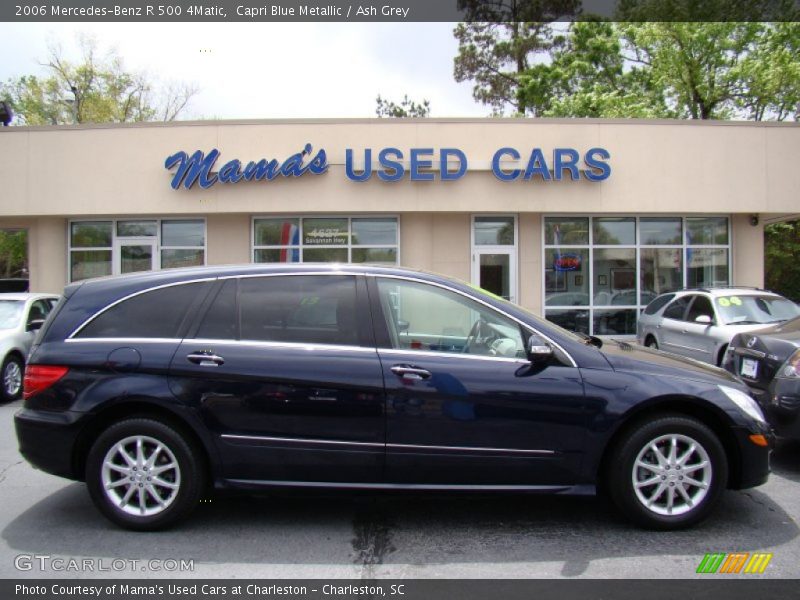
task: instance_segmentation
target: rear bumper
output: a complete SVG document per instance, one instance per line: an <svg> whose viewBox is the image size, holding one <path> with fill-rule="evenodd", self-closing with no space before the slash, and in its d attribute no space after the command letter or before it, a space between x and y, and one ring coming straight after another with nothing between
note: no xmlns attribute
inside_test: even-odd
<svg viewBox="0 0 800 600"><path fill-rule="evenodd" d="M82 479L83 473L77 473L73 459L75 447L85 414L68 411L63 412L35 411L23 408L15 414L14 419L20 453L34 467L51 474L72 479Z"/></svg>

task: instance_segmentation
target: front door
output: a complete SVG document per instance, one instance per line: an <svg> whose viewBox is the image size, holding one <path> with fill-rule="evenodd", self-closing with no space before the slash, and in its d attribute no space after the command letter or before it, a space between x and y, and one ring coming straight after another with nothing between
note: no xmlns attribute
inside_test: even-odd
<svg viewBox="0 0 800 600"><path fill-rule="evenodd" d="M114 273L115 275L155 270L153 269L157 268L156 262L157 252L156 241L152 238L118 238L115 243L114 254Z"/></svg>
<svg viewBox="0 0 800 600"><path fill-rule="evenodd" d="M517 244L516 217L511 215L475 215L472 224L472 261L471 280L474 285L512 302L517 302Z"/></svg>
<svg viewBox="0 0 800 600"><path fill-rule="evenodd" d="M583 386L579 371L566 360L535 367L526 360L524 346L527 333L516 321L458 292L426 283L396 278L379 278L371 283L370 294L376 301L376 332L386 389L386 479L387 483L473 485L561 485L573 480L583 447Z"/></svg>

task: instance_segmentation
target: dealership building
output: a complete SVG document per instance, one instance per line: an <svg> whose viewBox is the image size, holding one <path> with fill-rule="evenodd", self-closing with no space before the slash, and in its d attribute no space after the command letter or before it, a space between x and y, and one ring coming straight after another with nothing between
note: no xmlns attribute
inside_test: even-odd
<svg viewBox="0 0 800 600"><path fill-rule="evenodd" d="M59 292L65 284L92 277L194 265L263 262L364 262L394 264L441 273L474 283L568 327L599 335L634 334L637 314L657 293L681 288L720 285L764 286L763 225L800 217L800 127L794 124L689 121L504 119L329 119L315 120L215 121L60 127L7 127L0 130L0 228L28 230L31 290Z"/></svg>

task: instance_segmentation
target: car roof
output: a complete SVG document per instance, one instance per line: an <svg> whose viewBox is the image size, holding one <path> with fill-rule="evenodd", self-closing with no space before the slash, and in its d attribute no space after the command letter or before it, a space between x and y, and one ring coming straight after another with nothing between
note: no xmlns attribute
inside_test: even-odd
<svg viewBox="0 0 800 600"><path fill-rule="evenodd" d="M777 293L757 288L745 287L730 287L727 286L723 287L691 288L668 292L683 295L697 293L705 293L715 297L719 297L736 295L741 296L768 296L781 297Z"/></svg>
<svg viewBox="0 0 800 600"><path fill-rule="evenodd" d="M36 299L58 298L60 296L57 294L37 293L0 293L0 300L13 300L24 301Z"/></svg>

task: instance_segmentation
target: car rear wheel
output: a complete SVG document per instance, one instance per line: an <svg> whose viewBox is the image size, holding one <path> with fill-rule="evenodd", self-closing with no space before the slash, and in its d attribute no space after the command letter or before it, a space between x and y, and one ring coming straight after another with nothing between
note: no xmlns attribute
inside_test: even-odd
<svg viewBox="0 0 800 600"><path fill-rule="evenodd" d="M111 521L123 527L141 531L163 529L186 517L198 503L205 487L205 476L199 453L183 435L162 421L149 418L131 418L112 425L101 434L90 450L86 466L86 480L90 495L98 509Z"/></svg>
<svg viewBox="0 0 800 600"><path fill-rule="evenodd" d="M24 365L22 361L19 357L11 355L7 357L3 363L2 370L2 398L5 402L16 400L21 396L23 385L23 375Z"/></svg>
<svg viewBox="0 0 800 600"><path fill-rule="evenodd" d="M645 342L645 346L649 348L655 349L659 348L657 340L653 336L649 336Z"/></svg>
<svg viewBox="0 0 800 600"><path fill-rule="evenodd" d="M725 452L717 436L706 425L691 417L676 415L664 415L650 420L631 429L616 447L608 463L608 489L614 502L621 511L638 524L647 528L665 530L685 528L707 518L727 484L728 468Z"/></svg>

